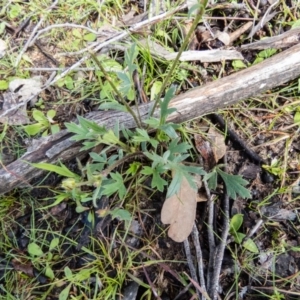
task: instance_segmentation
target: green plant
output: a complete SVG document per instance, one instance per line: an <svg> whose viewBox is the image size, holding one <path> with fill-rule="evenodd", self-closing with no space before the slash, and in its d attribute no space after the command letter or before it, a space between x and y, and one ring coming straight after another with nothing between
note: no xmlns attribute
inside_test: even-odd
<svg viewBox="0 0 300 300"><path fill-rule="evenodd" d="M272 298L269 299L274 300L279 300L286 299L285 295L279 292L276 288L275 286L274 294L270 297Z"/></svg>
<svg viewBox="0 0 300 300"><path fill-rule="evenodd" d="M216 166L212 171L204 176L204 180L207 180L209 188L215 190L217 186L217 183L218 175L221 177L226 187L226 191L229 197L230 197L235 200L237 196L237 195L243 198L251 198L251 195L249 190L244 187L248 182L245 180L239 175L232 175L225 172L220 169L220 166Z"/></svg>
<svg viewBox="0 0 300 300"><path fill-rule="evenodd" d="M125 52L125 63L127 67L122 70L118 64L117 76L119 80L113 81L107 71L108 65L102 60L92 54L93 61L100 67L100 83L103 76L111 89L107 94L114 93L118 100L112 100L109 96L104 103L99 106L103 109L113 109L130 112L139 127L134 130L120 129L118 123L112 128L108 129L84 118L78 116L78 124L72 123L66 123L67 130L74 134L71 139L83 144L82 150L88 150L101 144L108 146L99 153L90 152L91 161L82 170L81 176L68 172L66 166L53 166L49 164L33 164L39 168L55 172L60 175L67 177L62 183L63 192L58 192L54 205L66 199L72 198L77 204L77 211L81 212L90 208L81 205L82 202L92 201L96 208L96 199L102 196L109 196L116 195L123 204L130 193L128 188L135 180L142 184L150 180L150 188L162 192L167 188L167 197L174 195L180 188L182 180L186 178L190 185L196 189L196 185L191 174L205 175L203 179L208 181L210 188L217 189L217 177L220 176L224 182L228 195L234 199L238 195L244 198L251 198L250 192L244 187L248 182L239 176L228 174L222 171L218 165L209 175L198 165L191 165L188 161L191 157L192 146L186 141L182 141L186 135L184 127L167 121L167 117L177 110L173 108L169 108L169 104L175 92L175 87L169 88L165 93L163 99L157 98L166 82L155 85L155 92L156 102L159 106L161 114L157 117L149 116L142 124L138 114L133 111L127 102L135 99L132 76L137 69L136 61L139 51L134 43L131 47ZM107 153L109 149L114 149L113 154L108 158ZM116 67L115 64L108 64L112 67Z"/></svg>
<svg viewBox="0 0 300 300"><path fill-rule="evenodd" d="M232 63L232 65L235 71L236 69L236 71L242 69L247 68L247 65L241 60L234 60Z"/></svg>
<svg viewBox="0 0 300 300"><path fill-rule="evenodd" d="M294 115L294 123L298 125L300 125L300 110L298 106L296 109L296 111Z"/></svg>
<svg viewBox="0 0 300 300"><path fill-rule="evenodd" d="M64 86L69 90L74 90L74 81L72 76L68 75L67 75L56 83L58 87L62 87Z"/></svg>
<svg viewBox="0 0 300 300"><path fill-rule="evenodd" d="M243 215L241 214L235 214L230 221L230 227L229 231L230 233L233 237L236 243L241 245L250 252L257 253L259 252L257 247L253 240L250 238L244 241L244 240L246 237L246 235L245 234L238 231L242 225L243 221Z"/></svg>
<svg viewBox="0 0 300 300"><path fill-rule="evenodd" d="M63 200L74 199L77 204L77 212L82 212L89 209L87 207L83 207L81 203L92 199L89 197L89 193L82 191L81 188L83 185L88 186L97 186L99 178L95 176L89 176L89 180L85 181L78 175L69 170L64 164L60 163L60 167L55 165L46 163L37 163L32 165L43 170L50 171L62 176L66 177L61 184L63 191L55 191L56 194L54 203L49 206L45 207L45 209L60 204Z"/></svg>
<svg viewBox="0 0 300 300"><path fill-rule="evenodd" d="M54 256L53 251L54 250L58 247L60 242L58 238L53 238L50 243L49 246L48 251L43 251L41 247L35 242L28 243L27 250L29 254L32 258L32 262L34 263L41 264L44 268L43 274L52 280L55 278L54 272L53 271L51 267L51 263L53 259Z"/></svg>
<svg viewBox="0 0 300 300"><path fill-rule="evenodd" d="M8 86L8 82L5 80L0 80L0 90L7 90L9 85Z"/></svg>
<svg viewBox="0 0 300 300"><path fill-rule="evenodd" d="M24 129L27 134L33 136L39 133L42 133L42 136L47 136L50 130L52 134L58 133L59 129L60 129L58 124L55 124L55 121L52 119L56 116L56 112L55 110L51 110L47 111L46 115L41 111L40 111L36 109L32 111L32 116L35 121L37 121L37 123L32 124L24 126Z"/></svg>
<svg viewBox="0 0 300 300"><path fill-rule="evenodd" d="M6 135L8 127L8 124L7 123L3 125L4 127L0 135L0 141L1 143L4 139Z"/></svg>
<svg viewBox="0 0 300 300"><path fill-rule="evenodd" d="M276 158L272 159L272 160L270 165L263 165L262 167L267 171L272 174L276 175L277 176L282 176L284 171L284 169L282 167L282 162Z"/></svg>
<svg viewBox="0 0 300 300"><path fill-rule="evenodd" d="M188 173L197 173L203 175L204 171L199 167L193 167L182 164L190 156L186 152L192 147L185 142L181 143L178 135L175 130L181 127L175 124L166 124L166 116L174 111L174 109L169 109L168 104L172 97L175 89L170 89L166 94L164 100L160 102L161 114L159 119L155 118L150 118L144 122L152 129L157 130L156 137L151 137L145 129L139 128L134 132L129 130L124 131L124 142L121 141L118 130L108 130L80 117L78 118L79 124L71 123L65 124L70 132L74 133L73 139L77 141L83 141L84 149L92 148L101 143L118 149L127 154L123 158L119 155L118 159L105 170L103 165L96 170L101 177L102 188L99 188L99 194L111 195L118 190L120 199L125 196L126 190L121 174L112 172L115 168L121 165L133 156L143 156L152 162L152 167L141 165L141 174L152 177L151 187L163 191L164 187L168 182L163 178L169 176L173 171L173 178L168 190L168 195L175 194L184 175L192 185L194 183ZM103 157L92 154L90 155L98 162L103 162ZM165 151L161 144L161 142L168 143ZM111 178L107 179L108 173ZM134 175L129 173L128 175Z"/></svg>
<svg viewBox="0 0 300 300"><path fill-rule="evenodd" d="M258 53L257 56L257 57L253 63L253 65L261 62L267 58L268 58L272 56L277 53L277 49L273 49L271 48L269 49L263 50Z"/></svg>
<svg viewBox="0 0 300 300"><path fill-rule="evenodd" d="M128 192L125 184L135 177L138 169L143 176L140 178L141 182L145 182L147 178L151 177L151 188L163 191L165 187L168 183L166 179L172 177L171 183L168 189L168 196L174 194L179 188L183 177L186 177L190 184L195 186L190 173L205 174L201 167L184 165L184 161L190 156L187 151L192 147L187 142L181 142L175 129L180 129L179 125L169 123L165 124L167 115L175 111L168 108L168 104L172 97L174 90L173 88L166 93L164 100L160 102L161 110L161 115L159 119L155 118L151 118L145 121L152 129L157 129L156 136L150 136L146 130L139 128L135 131L127 130L123 130L123 140L120 138L118 125L114 130L107 130L93 122L87 120L81 117L78 117L79 124L71 123L67 123L66 126L70 132L74 133L73 139L77 141L83 141L83 149L89 149L103 143L109 147L105 149L99 154L91 152L92 163L88 164L83 170L86 176L86 180L70 171L62 163L60 167L44 163L32 164L35 166L42 169L55 172L60 175L67 177L61 184L65 192L58 195L55 205L67 198L71 197L76 201L78 213L86 208L81 207L80 202L93 200L95 204L96 199L102 195L110 196L117 193L119 199L124 200ZM135 158L140 158L147 159L151 164L151 166L139 163L137 160L132 163L128 164L128 168L123 174L114 170ZM106 153L107 149L112 147L116 149L117 153L108 158ZM84 191L80 188L84 186L94 187L94 190Z"/></svg>

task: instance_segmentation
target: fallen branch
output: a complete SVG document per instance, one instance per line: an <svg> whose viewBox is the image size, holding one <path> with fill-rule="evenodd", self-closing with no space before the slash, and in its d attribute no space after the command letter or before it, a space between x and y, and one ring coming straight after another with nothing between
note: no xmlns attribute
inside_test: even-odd
<svg viewBox="0 0 300 300"><path fill-rule="evenodd" d="M214 112L226 106L234 104L241 100L260 94L267 90L275 88L300 76L300 44L299 44L261 63L221 79L191 90L175 97L171 102L170 106L176 108L178 111L169 116L168 121L179 123L210 113ZM23 184L28 185L28 182L41 174L41 172L25 162L40 162L55 163L59 160L64 161L72 159L78 155L81 146L70 139L71 135L65 129L59 133L49 137L40 139L33 144L23 156L19 159L0 170L0 194L5 193ZM130 114L121 112L111 111L104 112L100 111L87 114L86 117L107 128L113 128L117 119L119 121L120 127L135 128L135 122ZM143 121L146 119L153 103L148 103L139 107L139 112ZM159 115L159 111L155 110L155 116Z"/></svg>
<svg viewBox="0 0 300 300"><path fill-rule="evenodd" d="M292 29L285 32L279 35L263 39L259 41L257 41L253 43L242 45L241 48L243 50L260 50L273 48L277 49L286 48L293 46L299 43L300 39L300 28L298 27L293 29Z"/></svg>

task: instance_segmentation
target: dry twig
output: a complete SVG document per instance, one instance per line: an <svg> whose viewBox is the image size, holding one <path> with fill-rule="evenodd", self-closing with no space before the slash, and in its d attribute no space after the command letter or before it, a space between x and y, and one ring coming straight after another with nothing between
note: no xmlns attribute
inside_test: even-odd
<svg viewBox="0 0 300 300"><path fill-rule="evenodd" d="M46 14L42 16L40 20L33 30L30 36L25 45L19 54L15 62L14 66L16 67L18 66L20 62L22 57L27 50L30 46L35 38L36 32L37 34L38 29L44 21L45 18L47 13ZM57 5L58 1L59 0L55 0L52 4L47 10L48 13L50 11ZM28 101L29 102L31 99Z"/></svg>
<svg viewBox="0 0 300 300"><path fill-rule="evenodd" d="M184 246L185 252L187 259L188 264L193 281L197 283L199 285L197 276L196 271L194 266L190 249L190 247L188 239L185 239L184 242ZM200 300L200 293L197 288L197 293Z"/></svg>
<svg viewBox="0 0 300 300"><path fill-rule="evenodd" d="M211 195L208 185L206 181L203 181L204 186L208 200L208 226L207 224L208 229L208 233L209 251L209 262L208 267L207 282L207 286L208 290L211 284L211 280L213 277L214 258L215 248L214 228L213 224L214 216L214 200L212 196Z"/></svg>
<svg viewBox="0 0 300 300"><path fill-rule="evenodd" d="M203 290L203 293L207 294L206 290L206 287L204 275L203 266L203 259L202 254L199 237L199 233L196 225L194 224L192 233L193 241L195 246L197 259L198 267L198 273L200 281L201 286ZM202 300L205 300L206 296L202 294Z"/></svg>
<svg viewBox="0 0 300 300"><path fill-rule="evenodd" d="M209 294L213 300L217 299L218 295L219 278L224 255L224 253L229 232L229 197L227 193L228 192L225 192L223 206L223 211L224 215L223 218L223 223L221 239L219 244L215 250L214 257L214 266L213 275L211 279L211 286L209 286ZM224 160L225 166L225 170L226 168L226 156L225 154Z"/></svg>

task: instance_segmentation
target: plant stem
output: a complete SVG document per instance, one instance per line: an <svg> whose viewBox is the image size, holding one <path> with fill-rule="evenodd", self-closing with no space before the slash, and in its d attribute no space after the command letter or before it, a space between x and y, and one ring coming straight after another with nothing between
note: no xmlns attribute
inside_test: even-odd
<svg viewBox="0 0 300 300"><path fill-rule="evenodd" d="M107 73L98 59L95 54L90 51L90 54L92 58L99 68L104 75L106 79L111 86L114 91L117 95L119 99L119 102L123 104L126 108L127 110L132 116L137 125L137 127L142 128L142 126L136 115L129 105L118 90L113 82L112 82Z"/></svg>
<svg viewBox="0 0 300 300"><path fill-rule="evenodd" d="M121 159L117 161L111 165L101 172L101 174L104 178L105 177L112 171L120 165L122 164L129 159L130 159L134 157L144 157L144 156L143 152L137 152L135 153L129 154L125 156Z"/></svg>
<svg viewBox="0 0 300 300"><path fill-rule="evenodd" d="M160 100L162 95L165 90L174 71L179 61L179 59L182 53L187 46L190 40L191 35L193 34L198 24L202 18L205 11L205 10L208 0L202 0L202 4L199 4L199 12L195 18L193 23L185 38L183 43L179 50L179 51L167 75L164 80L161 88L155 99L155 101L150 113L150 117L153 116L156 107Z"/></svg>

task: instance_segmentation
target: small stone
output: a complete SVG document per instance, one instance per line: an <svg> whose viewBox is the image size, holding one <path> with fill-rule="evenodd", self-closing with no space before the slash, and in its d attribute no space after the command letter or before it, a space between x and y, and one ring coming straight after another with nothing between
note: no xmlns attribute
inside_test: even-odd
<svg viewBox="0 0 300 300"><path fill-rule="evenodd" d="M270 173L265 171L262 173L262 177L261 175L263 183L270 183L274 182L275 178L273 177L275 176Z"/></svg>

